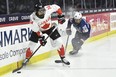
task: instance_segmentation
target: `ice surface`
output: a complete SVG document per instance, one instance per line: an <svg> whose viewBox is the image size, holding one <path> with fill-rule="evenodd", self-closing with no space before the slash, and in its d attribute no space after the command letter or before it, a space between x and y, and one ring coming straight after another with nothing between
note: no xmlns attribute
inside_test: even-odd
<svg viewBox="0 0 116 77"><path fill-rule="evenodd" d="M82 48L77 55L73 56L70 56L67 51L66 56L66 57L71 63L70 67L64 66L61 65L63 64L57 64L53 61L60 58L58 56L54 56L50 58L40 62L33 64L27 66L22 69L20 74L14 73L9 73L1 77L116 77L116 35L113 35L106 38L100 39L102 40L95 41L91 43L87 44L84 44Z"/></svg>

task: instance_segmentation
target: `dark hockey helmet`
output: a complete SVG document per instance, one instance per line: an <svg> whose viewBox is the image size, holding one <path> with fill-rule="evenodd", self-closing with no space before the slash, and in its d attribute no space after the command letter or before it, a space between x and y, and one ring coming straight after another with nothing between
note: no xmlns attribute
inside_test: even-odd
<svg viewBox="0 0 116 77"><path fill-rule="evenodd" d="M35 9L36 15L40 18L44 18L45 10L45 9L42 4L43 3L38 2L40 3L38 3L35 5Z"/></svg>
<svg viewBox="0 0 116 77"><path fill-rule="evenodd" d="M40 3L35 4L35 11L40 11L38 10L43 8L43 7L42 3L38 2Z"/></svg>

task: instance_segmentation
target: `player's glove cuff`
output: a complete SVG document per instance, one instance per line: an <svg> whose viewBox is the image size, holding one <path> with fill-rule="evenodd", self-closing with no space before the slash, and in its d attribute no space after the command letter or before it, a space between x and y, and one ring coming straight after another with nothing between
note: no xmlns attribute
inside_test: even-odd
<svg viewBox="0 0 116 77"><path fill-rule="evenodd" d="M62 13L61 15L58 15L58 23L63 24L65 21L65 17Z"/></svg>

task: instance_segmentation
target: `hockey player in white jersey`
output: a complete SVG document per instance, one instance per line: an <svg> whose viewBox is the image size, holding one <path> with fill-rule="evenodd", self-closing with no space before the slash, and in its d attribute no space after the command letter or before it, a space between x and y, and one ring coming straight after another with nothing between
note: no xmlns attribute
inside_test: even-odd
<svg viewBox="0 0 116 77"><path fill-rule="evenodd" d="M65 22L64 15L63 16L61 8L57 5L56 4L44 6L43 8L43 5L40 3L39 3L35 5L35 10L30 16L30 22L32 25L31 24L32 32L31 37L29 39L29 43L28 48L26 52L26 60L25 58L24 62L31 56L34 51L34 49L35 45L39 42L37 41L40 41L40 43L42 46L46 46L44 45L48 42L44 39L46 38L43 36L44 33L48 35L50 34L55 27L55 25L51 23L51 15L54 11L55 12L58 14L58 21L61 25L62 24ZM65 53L63 44L61 38L61 36L57 30L57 28L50 36L51 39L53 40L57 40L60 44L57 50L61 59L62 63L67 64L65 65L70 65L70 62L65 59Z"/></svg>

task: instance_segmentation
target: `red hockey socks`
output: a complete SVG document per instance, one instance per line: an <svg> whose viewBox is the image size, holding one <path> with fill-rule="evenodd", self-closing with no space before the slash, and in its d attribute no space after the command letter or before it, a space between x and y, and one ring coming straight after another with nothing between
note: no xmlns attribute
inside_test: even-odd
<svg viewBox="0 0 116 77"><path fill-rule="evenodd" d="M32 52L29 47L26 52L26 58L29 58L32 54Z"/></svg>
<svg viewBox="0 0 116 77"><path fill-rule="evenodd" d="M61 57L65 57L65 53L63 45L57 50L60 56Z"/></svg>

